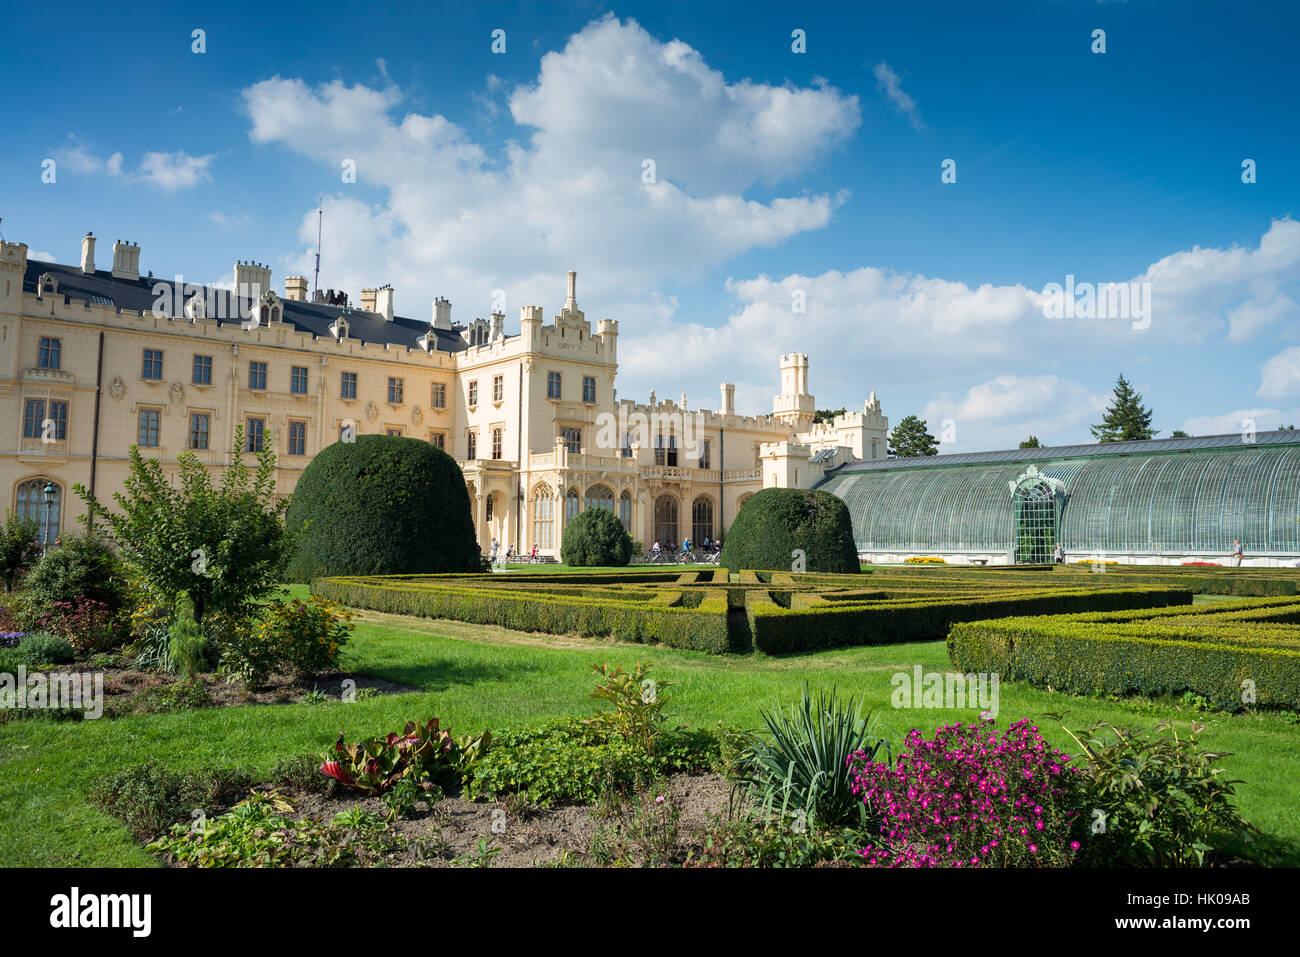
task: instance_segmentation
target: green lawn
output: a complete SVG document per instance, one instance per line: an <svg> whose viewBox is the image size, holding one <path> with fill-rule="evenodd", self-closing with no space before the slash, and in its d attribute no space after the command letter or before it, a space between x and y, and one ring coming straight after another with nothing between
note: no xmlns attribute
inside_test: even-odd
<svg viewBox="0 0 1300 957"><path fill-rule="evenodd" d="M670 715L680 723L757 725L759 707L775 699L790 700L803 680L865 695L899 734L916 725L927 732L945 722L974 719L974 711L895 711L889 708L890 674L919 664L928 670L950 667L942 642L847 649L783 658L717 656L616 643L526 635L499 628L366 614L346 654L344 666L421 689L417 693L322 705L254 706L104 721L55 723L41 718L0 725L0 865L131 866L155 863L116 822L84 800L91 780L100 775L153 759L175 767L200 768L218 765L266 770L276 759L305 751L322 752L342 731L352 738L396 729L408 718L439 716L457 733L518 725L557 715L590 713L591 665L605 661L629 666L639 660L652 662L656 678L672 681ZM1233 752L1225 763L1232 776L1244 780L1238 800L1245 817L1269 834L1274 862L1300 866L1300 819L1293 810L1300 783L1300 728L1277 715L1207 715L1165 704L1070 698L1018 683L1001 687L999 725L1053 711L1069 712L1068 723L1077 729L1097 720L1146 725L1172 717L1183 731L1193 719L1209 725L1204 738L1214 749ZM1069 751L1071 742L1053 722L1041 723L1049 741Z"/></svg>

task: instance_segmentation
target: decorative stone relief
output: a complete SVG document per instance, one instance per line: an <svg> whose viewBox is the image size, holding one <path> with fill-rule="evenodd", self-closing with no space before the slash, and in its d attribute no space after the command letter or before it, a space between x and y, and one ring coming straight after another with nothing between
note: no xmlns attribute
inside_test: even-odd
<svg viewBox="0 0 1300 957"><path fill-rule="evenodd" d="M181 382L175 381L171 386L169 392L170 401L174 404L179 404L183 402L185 397L185 389Z"/></svg>
<svg viewBox="0 0 1300 957"><path fill-rule="evenodd" d="M378 409L376 405L372 400L367 404L366 411L366 416L369 421L374 422L378 417Z"/></svg>
<svg viewBox="0 0 1300 957"><path fill-rule="evenodd" d="M120 376L115 376L110 386L109 392L112 398L116 401L120 401L126 392L124 382Z"/></svg>

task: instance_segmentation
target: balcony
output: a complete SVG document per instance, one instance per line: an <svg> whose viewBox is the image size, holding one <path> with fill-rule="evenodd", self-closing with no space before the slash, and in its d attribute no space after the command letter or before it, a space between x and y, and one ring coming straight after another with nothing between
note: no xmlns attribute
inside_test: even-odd
<svg viewBox="0 0 1300 957"><path fill-rule="evenodd" d="M75 377L72 373L63 370L38 367L24 369L22 376L24 381L47 383L52 383L71 386L75 384Z"/></svg>

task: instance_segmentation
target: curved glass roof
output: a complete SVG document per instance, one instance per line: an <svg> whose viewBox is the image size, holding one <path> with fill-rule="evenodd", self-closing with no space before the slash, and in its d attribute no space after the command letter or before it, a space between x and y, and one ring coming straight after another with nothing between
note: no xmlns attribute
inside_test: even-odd
<svg viewBox="0 0 1300 957"><path fill-rule="evenodd" d="M859 551L1010 551L1017 541L1011 489L1032 463L1042 478L1059 482L1057 537L1068 552L1228 554L1235 538L1248 553L1300 554L1300 432L1259 432L1256 443L1244 444L1239 435L1050 448L854 463L831 472L818 488L837 494L849 506Z"/></svg>

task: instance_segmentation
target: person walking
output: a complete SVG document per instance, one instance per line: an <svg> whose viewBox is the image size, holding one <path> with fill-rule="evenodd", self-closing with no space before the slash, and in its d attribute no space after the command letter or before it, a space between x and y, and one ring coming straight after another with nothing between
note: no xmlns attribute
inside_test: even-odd
<svg viewBox="0 0 1300 957"><path fill-rule="evenodd" d="M1233 549L1231 555L1234 567L1240 567L1243 557L1243 548L1238 540L1234 540L1233 545Z"/></svg>
<svg viewBox="0 0 1300 957"><path fill-rule="evenodd" d="M498 540L494 537L492 540L490 548L490 560L492 565L496 565L498 561L499 545Z"/></svg>
<svg viewBox="0 0 1300 957"><path fill-rule="evenodd" d="M1055 543L1054 554L1054 559L1056 563L1061 564L1065 563L1062 545L1059 540Z"/></svg>

